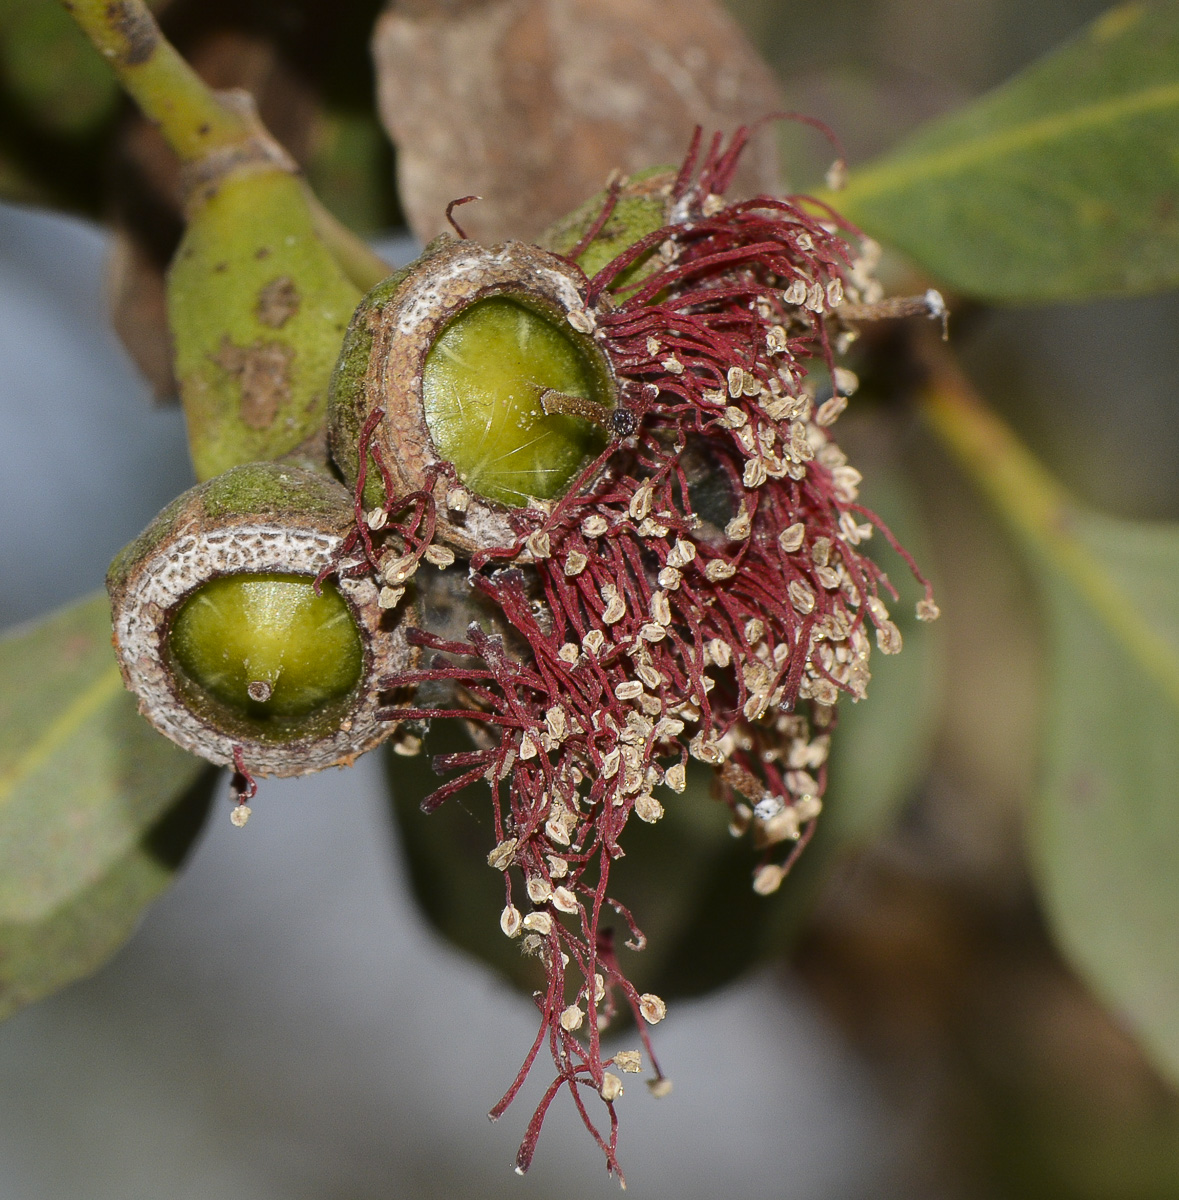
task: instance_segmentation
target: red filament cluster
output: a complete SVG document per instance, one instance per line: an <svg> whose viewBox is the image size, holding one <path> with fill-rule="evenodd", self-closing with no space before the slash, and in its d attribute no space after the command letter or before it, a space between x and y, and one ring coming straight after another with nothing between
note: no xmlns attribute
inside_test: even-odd
<svg viewBox="0 0 1179 1200"><path fill-rule="evenodd" d="M615 1171L621 1075L642 1069L639 1051L604 1057L600 1035L621 1003L633 1013L657 1093L667 1087L646 1033L667 1011L659 996L640 995L619 969L607 920L614 912L635 949L645 940L630 913L610 898L609 876L630 819L655 822L684 787L689 756L714 767L738 828L751 827L761 855L752 875L756 891L772 892L810 836L825 790L827 752L839 695L865 696L872 638L884 653L899 651L901 638L881 596L891 587L861 546L880 522L856 500L860 478L828 433L855 381L834 359L855 334L839 310L878 301L870 244L814 201L759 198L730 205L722 199L746 138L742 130L725 149L717 138L702 156L699 134L668 196L671 219L583 283L584 309L568 318L603 347L620 386L610 443L560 500L513 511L514 541L473 554L468 577L494 617L459 641L424 629L410 635L426 652L422 668L383 682L403 696L428 683L449 688L446 706L389 707L396 720L459 718L477 731L474 749L434 759L439 773L456 772L423 803L428 811L480 779L490 784L496 841L488 862L504 876L503 932L543 960L547 983L536 996L541 1026L517 1078L491 1114L497 1118L514 1099L544 1045L556 1072L528 1126L516 1164L528 1168L548 1105L564 1087ZM434 516L429 490L394 498L379 513L363 513L364 463L381 458L371 441L379 410L362 432L356 530L343 549L341 572L378 571L389 588L402 587L433 542ZM576 257L610 218L618 187L571 257ZM586 1106L590 1090L607 1105L608 1130L600 1131ZM928 586L918 615L937 615Z"/></svg>

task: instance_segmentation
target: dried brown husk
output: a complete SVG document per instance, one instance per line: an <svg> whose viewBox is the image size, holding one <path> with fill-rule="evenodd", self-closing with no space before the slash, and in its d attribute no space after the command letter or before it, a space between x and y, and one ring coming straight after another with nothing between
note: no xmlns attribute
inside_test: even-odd
<svg viewBox="0 0 1179 1200"><path fill-rule="evenodd" d="M373 42L381 117L398 150L399 187L411 228L425 241L446 230L445 206L455 198L477 193L485 202L464 209L463 226L485 243L515 237L531 240L601 187L611 170L638 171L657 163L679 162L695 126L728 131L784 109L783 97L771 73L730 16L713 0L488 0L471 3L407 0L393 5L378 23ZM731 193L734 197L779 191L778 158L772 130L765 130L743 164Z"/></svg>

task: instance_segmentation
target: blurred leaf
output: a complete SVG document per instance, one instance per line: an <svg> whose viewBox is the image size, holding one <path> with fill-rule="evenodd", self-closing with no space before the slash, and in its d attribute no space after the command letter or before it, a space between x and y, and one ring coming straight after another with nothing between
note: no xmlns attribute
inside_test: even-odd
<svg viewBox="0 0 1179 1200"><path fill-rule="evenodd" d="M101 166L117 111L118 87L111 72L57 0L0 0L0 199L53 204L93 214L100 208Z"/></svg>
<svg viewBox="0 0 1179 1200"><path fill-rule="evenodd" d="M954 373L944 370L925 398L930 421L986 491L1023 542L1030 569L1045 597L1054 654L1045 713L1045 775L1028 831L1044 903L1061 946L1098 995L1133 1030L1160 1070L1179 1083L1179 846L1179 525L1136 523L1092 513L1076 503Z"/></svg>
<svg viewBox="0 0 1179 1200"><path fill-rule="evenodd" d="M869 233L900 248L939 279L964 292L1001 301L1049 301L1158 290L1179 284L1179 19L1179 4L1133 3L1109 11L1080 36L974 104L925 128L884 158L853 172L847 190L829 199Z"/></svg>
<svg viewBox="0 0 1179 1200"><path fill-rule="evenodd" d="M111 72L57 0L0 0L0 69L7 91L45 130L67 134L83 134L111 117L120 91Z"/></svg>
<svg viewBox="0 0 1179 1200"><path fill-rule="evenodd" d="M611 867L611 894L631 910L649 942L641 955L619 948L625 971L640 991L651 990L668 999L705 993L728 983L760 959L780 951L808 913L835 857L874 838L887 825L924 771L932 742L941 646L935 629L915 622L914 601L924 592L898 577L902 599L893 614L908 643L898 657L874 656L869 698L859 705L843 704L833 744L828 792L817 834L784 886L772 897L757 896L749 885L757 857L748 839L734 840L728 833L729 809L713 797L713 772L691 760L687 790L681 796L659 789L666 815L655 826L630 821L623 842L627 854ZM543 984L540 966L500 933L498 921L504 902L504 879L486 863L495 841L488 790L481 784L451 798L429 817L418 809L421 799L441 783L430 767L431 754L470 748L460 728L436 723L423 755L406 759L389 752L386 762L393 808L416 899L428 921L450 942L489 965L527 992ZM877 508L919 558L925 557L918 513L901 477L882 456L872 466L864 502ZM889 567L899 561L884 548Z"/></svg>
<svg viewBox="0 0 1179 1200"><path fill-rule="evenodd" d="M424 242L449 229L444 214L450 200L477 192L484 202L463 209L461 221L474 237L490 243L509 237L533 238L604 185L611 170L633 171L682 160L695 125L728 132L784 107L775 79L732 19L715 0L503 0L457 5L448 0L401 0L379 20L374 38L380 112L397 149L400 192L412 229ZM733 191L744 196L777 188L777 156L773 131L765 131L745 158Z"/></svg>
<svg viewBox="0 0 1179 1200"><path fill-rule="evenodd" d="M1140 525L1079 511L1071 513L1071 532L1122 609L1122 621L1114 626L1070 580L1045 563L1037 573L1045 588L1054 647L1043 792L1030 832L1049 910L1065 949L1107 1003L1136 1029L1149 1052L1174 1083L1179 1083L1179 779L1179 525Z"/></svg>
<svg viewBox="0 0 1179 1200"><path fill-rule="evenodd" d="M126 941L147 905L167 886L197 836L207 812L217 772L160 737L137 714L133 698L125 691L111 652L108 602L104 593L79 602L36 625L7 633L0 641L0 1018L98 968Z"/></svg>

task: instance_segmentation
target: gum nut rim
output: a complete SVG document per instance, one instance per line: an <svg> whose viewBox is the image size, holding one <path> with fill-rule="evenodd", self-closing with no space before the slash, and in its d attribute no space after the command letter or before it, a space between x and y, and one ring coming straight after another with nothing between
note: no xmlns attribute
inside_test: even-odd
<svg viewBox="0 0 1179 1200"><path fill-rule="evenodd" d="M282 573L314 577L329 564L343 536L315 527L298 528L298 517L286 517L283 524L229 517L224 524L195 529L187 523L162 540L149 557L135 566L112 598L114 640L126 686L138 696L140 712L161 732L183 748L221 766L233 767L235 747L252 773L264 776L294 776L352 763L356 757L382 742L398 723L377 717L383 703L374 681L412 668L419 653L406 640L407 611L391 629L378 602L378 588L370 578L336 578L337 587L361 633L363 663L360 682L345 700L334 729L278 743L227 731L189 706L171 668L167 642L171 616L188 596L211 579L238 574Z"/></svg>
<svg viewBox="0 0 1179 1200"><path fill-rule="evenodd" d="M608 357L593 337L577 330L567 319L569 313L584 313L584 275L571 262L533 245L511 241L489 247L458 240L426 256L410 270L386 304L370 318L373 340L364 386L363 411L357 414L362 426L378 395L385 412L376 436L397 487L402 493L425 488L427 468L442 461L427 423L423 397L423 378L427 355L446 324L478 301L499 295L526 305L552 321L599 373L605 394L617 396L617 383ZM440 474L433 487L438 519L437 539L465 553L515 543L519 536L508 506L471 491L466 513L451 512L445 501L452 482Z"/></svg>

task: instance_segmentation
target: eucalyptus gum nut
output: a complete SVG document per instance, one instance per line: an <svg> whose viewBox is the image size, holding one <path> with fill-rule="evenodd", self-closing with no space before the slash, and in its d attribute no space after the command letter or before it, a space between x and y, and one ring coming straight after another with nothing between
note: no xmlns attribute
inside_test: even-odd
<svg viewBox="0 0 1179 1200"><path fill-rule="evenodd" d="M295 456L311 464L326 462L324 439L329 381L349 318L361 296L316 232L304 182L285 168L266 163L251 163L233 169L190 192L187 227L167 275L168 320L175 352L174 367L186 416L191 454L198 479L208 479L244 463Z"/></svg>
<svg viewBox="0 0 1179 1200"><path fill-rule="evenodd" d="M332 373L329 390L328 441L331 460L346 481L353 486L359 471L359 443L363 425L368 410L365 397L368 373L382 313L404 281L436 252L451 241L447 235L430 243L418 259L379 283L367 293L355 311L346 330L340 353ZM385 499L384 488L375 462L370 455L363 500L367 509L379 506Z"/></svg>
<svg viewBox="0 0 1179 1200"><path fill-rule="evenodd" d="M587 276L591 278L608 263L642 238L668 224L670 213L670 191L676 177L676 170L666 167L656 167L632 175L621 187L616 204L603 227L576 260ZM539 240L539 245L566 256L592 227L601 214L608 199L608 190L602 190L573 212L551 225ZM654 268L650 260L658 253L653 250L623 272L613 287L639 282Z"/></svg>
<svg viewBox="0 0 1179 1200"><path fill-rule="evenodd" d="M490 247L448 239L434 243L421 260L373 290L354 315L333 380L330 425L331 452L347 482L354 483L359 470L359 436L371 412L383 410L374 435L398 495L425 488L430 468L444 464L434 483L439 539L464 552L517 540L510 512L536 498L558 496L593 452L607 444L603 428L615 403L616 385L609 361L592 336L577 327L593 323L583 304L584 275L564 259L533 246L512 242ZM480 335L475 307L491 299L518 307L521 320L540 332L541 352L532 358L526 351L513 367L506 363L504 323L491 321ZM468 382L483 394L450 399L449 417L440 421L439 358L432 354L436 344L466 332L462 353L470 369ZM516 492L491 483L480 469L480 454L515 455L539 435L557 435L542 461L508 463L509 471L524 464ZM546 410L541 400L570 382L571 362L582 379L582 396L563 397L590 418ZM456 479L467 487L471 499L463 514L448 509L445 497ZM370 460L365 505L380 503L384 492ZM466 423L457 410L467 405Z"/></svg>
<svg viewBox="0 0 1179 1200"><path fill-rule="evenodd" d="M296 775L350 762L385 739L397 725L376 716L383 703L377 681L412 668L419 654L405 636L419 621L415 602L407 597L392 614L379 608L377 584L370 578L340 579L325 588L326 604L313 595L312 584L354 525L353 499L344 487L320 474L280 463L246 464L195 487L168 506L146 531L117 557L109 573L115 647L126 686L139 697L140 711L156 728L184 748L219 765L233 766L236 747L251 772L260 775ZM250 585L269 582L286 584L284 598L250 596ZM194 620L201 595L218 601L206 618ZM218 682L218 673L235 673L248 694L244 702L231 680Z"/></svg>

